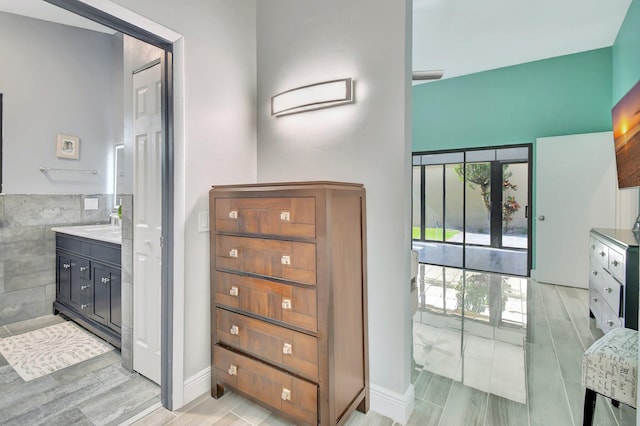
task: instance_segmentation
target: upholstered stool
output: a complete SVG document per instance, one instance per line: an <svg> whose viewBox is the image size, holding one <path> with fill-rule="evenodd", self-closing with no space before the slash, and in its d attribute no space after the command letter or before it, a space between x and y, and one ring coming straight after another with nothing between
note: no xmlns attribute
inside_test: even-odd
<svg viewBox="0 0 640 426"><path fill-rule="evenodd" d="M586 387L584 409L583 425L591 425L596 401L596 393L612 399L612 404L617 407L619 402L623 403L635 408L637 396L638 354L638 331L625 328L617 328L612 330L592 344L584 353L582 359L582 384Z"/></svg>

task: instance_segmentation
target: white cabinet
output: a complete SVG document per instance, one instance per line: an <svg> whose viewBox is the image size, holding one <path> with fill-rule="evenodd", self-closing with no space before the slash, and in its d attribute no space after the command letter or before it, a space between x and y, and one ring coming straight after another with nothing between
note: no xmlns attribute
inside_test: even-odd
<svg viewBox="0 0 640 426"><path fill-rule="evenodd" d="M605 333L616 327L622 327L638 329L638 243L634 234L630 230L610 229L592 229L590 233L590 267L589 290L589 305L591 317L595 317L597 326Z"/></svg>

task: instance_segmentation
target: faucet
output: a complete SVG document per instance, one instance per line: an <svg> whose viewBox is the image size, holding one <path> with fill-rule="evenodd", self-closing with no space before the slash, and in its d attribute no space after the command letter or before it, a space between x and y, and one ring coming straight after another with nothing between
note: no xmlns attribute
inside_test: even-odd
<svg viewBox="0 0 640 426"><path fill-rule="evenodd" d="M112 226L121 226L121 220L118 214L119 213L111 213L109 217L110 217L110 222Z"/></svg>

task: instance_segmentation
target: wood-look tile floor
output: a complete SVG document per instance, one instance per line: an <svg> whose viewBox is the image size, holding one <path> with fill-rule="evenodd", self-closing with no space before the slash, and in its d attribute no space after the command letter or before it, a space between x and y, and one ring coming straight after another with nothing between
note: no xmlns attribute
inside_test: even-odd
<svg viewBox="0 0 640 426"><path fill-rule="evenodd" d="M106 353L47 375L25 382L0 354L0 424L25 426L38 425L118 425L135 415L159 403L160 399L160 387L136 373L130 373L121 367L120 353L116 349ZM0 327L0 338L23 333L59 323L66 320L60 316L50 315Z"/></svg>
<svg viewBox="0 0 640 426"><path fill-rule="evenodd" d="M477 324L478 320L462 322L453 315L441 315L438 331L432 321L426 321L422 305L414 320L414 351L417 364L414 373L415 409L407 425L425 426L486 425L551 425L566 426L582 424L583 389L580 383L580 363L583 350L602 335L588 316L588 290L540 284L524 279L525 284L520 293L511 285L508 311L511 322L523 325L526 338L520 347L513 344L518 335L496 326L498 340L492 343ZM33 425L94 425L115 424L156 425L198 425L279 426L289 424L265 409L230 391L217 401L205 394L173 413L161 407L143 416L159 399L159 389L145 379L120 368L117 350L52 374L40 382L19 383L4 359L0 358L0 424ZM598 396L594 425L635 426L636 410L623 405L614 409L605 398ZM58 317L45 317L0 328L0 338L46 326L59 321ZM371 410L367 415L357 412L348 419L348 425L395 426L393 421ZM419 279L422 296L442 278L442 269L421 266ZM427 362L419 357L421 352L430 354ZM524 369L524 391L521 379L520 369ZM455 302L449 293L449 310ZM512 304L520 297L524 305ZM452 274L450 279L459 280L459 274Z"/></svg>

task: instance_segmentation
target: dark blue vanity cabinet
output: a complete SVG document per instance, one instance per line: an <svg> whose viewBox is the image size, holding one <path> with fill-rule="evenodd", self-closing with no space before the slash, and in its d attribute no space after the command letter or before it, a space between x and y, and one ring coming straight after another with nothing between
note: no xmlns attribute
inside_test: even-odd
<svg viewBox="0 0 640 426"><path fill-rule="evenodd" d="M54 314L61 313L120 349L121 344L121 248L118 244L57 233L56 238L56 299L53 305Z"/></svg>

